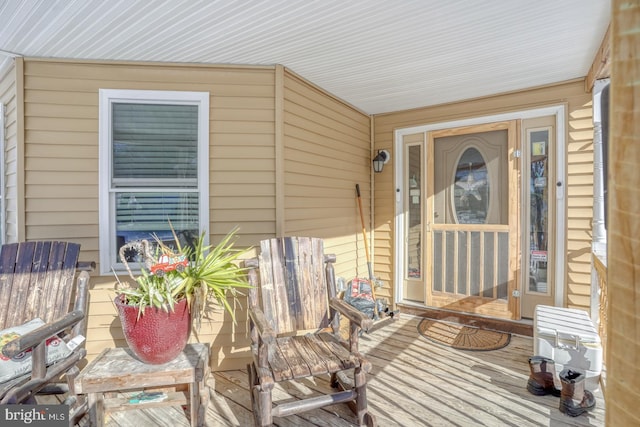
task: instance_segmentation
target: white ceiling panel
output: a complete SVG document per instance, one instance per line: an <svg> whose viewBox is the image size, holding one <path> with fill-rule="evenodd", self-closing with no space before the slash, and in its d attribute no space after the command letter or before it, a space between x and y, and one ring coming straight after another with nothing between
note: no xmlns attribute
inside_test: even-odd
<svg viewBox="0 0 640 427"><path fill-rule="evenodd" d="M369 114L381 113L456 101L585 77L605 33L610 17L610 2L606 0L270 0L261 1L195 0L0 0L0 59L7 61L13 56L116 60L244 64L282 64L314 83Z"/></svg>

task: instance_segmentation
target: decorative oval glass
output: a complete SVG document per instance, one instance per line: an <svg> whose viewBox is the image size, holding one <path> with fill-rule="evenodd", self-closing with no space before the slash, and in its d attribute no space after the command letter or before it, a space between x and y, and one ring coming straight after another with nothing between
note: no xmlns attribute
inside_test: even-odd
<svg viewBox="0 0 640 427"><path fill-rule="evenodd" d="M479 150L471 146L465 150L460 157L454 174L453 197L454 212L456 223L463 224L486 224L489 205L490 183L486 162Z"/></svg>

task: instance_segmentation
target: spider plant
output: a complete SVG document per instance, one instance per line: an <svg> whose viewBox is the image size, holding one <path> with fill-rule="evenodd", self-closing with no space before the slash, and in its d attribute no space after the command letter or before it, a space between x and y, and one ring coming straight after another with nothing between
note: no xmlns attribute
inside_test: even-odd
<svg viewBox="0 0 640 427"><path fill-rule="evenodd" d="M237 228L226 235L217 246L204 245L204 232L197 240L194 246L185 248L183 252L188 258L190 262L183 272L179 273L181 280L172 292L174 298L186 297L193 317L198 328L202 318L212 309L210 303L212 302L225 309L231 316L235 324L235 315L233 307L228 301L227 296L235 298L241 294L240 289L251 288L246 278L246 269L239 265L239 259L251 249L238 249L234 247L234 238Z"/></svg>
<svg viewBox="0 0 640 427"><path fill-rule="evenodd" d="M151 244L146 241L129 243L128 248L138 248L145 262L138 277L133 276L124 256L125 249L121 249L121 259L136 284L131 286L118 286L117 291L124 295L127 304L137 306L139 317L147 306L172 311L176 301L186 298L188 303L195 328L199 329L202 319L217 307L221 307L229 313L235 323L234 307L228 301L227 296L235 298L241 294L240 290L250 288L246 278L246 269L240 266L240 260L251 248L239 249L234 247L236 233L239 228L236 227L227 234L218 245L206 245L204 231L192 246L182 246L174 231L175 250L169 247L154 235L155 243ZM160 275L149 272L161 255L174 256L178 254L184 256L190 261L186 267L165 272ZM149 249L155 245L154 253Z"/></svg>
<svg viewBox="0 0 640 427"><path fill-rule="evenodd" d="M118 287L118 292L123 295L127 304L138 307L138 319L144 311L146 307L153 307L167 311L172 311L176 301L174 297L174 291L179 285L181 281L180 277L173 275L169 275L162 277L152 274L142 268L141 275L136 278L136 287Z"/></svg>

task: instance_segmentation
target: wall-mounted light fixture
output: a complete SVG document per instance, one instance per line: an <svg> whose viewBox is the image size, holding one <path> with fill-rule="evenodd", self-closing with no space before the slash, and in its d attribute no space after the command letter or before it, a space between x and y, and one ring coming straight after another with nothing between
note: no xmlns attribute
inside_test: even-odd
<svg viewBox="0 0 640 427"><path fill-rule="evenodd" d="M373 162L373 168L375 173L379 173L382 172L384 164L386 164L390 159L390 155L389 151L385 150L378 150L377 155L374 157Z"/></svg>

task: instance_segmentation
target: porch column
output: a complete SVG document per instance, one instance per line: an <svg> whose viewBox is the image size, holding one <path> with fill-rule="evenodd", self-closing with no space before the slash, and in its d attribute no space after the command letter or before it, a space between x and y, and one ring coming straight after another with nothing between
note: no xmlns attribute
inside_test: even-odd
<svg viewBox="0 0 640 427"><path fill-rule="evenodd" d="M602 98L609 95L609 90L602 91L609 83L609 79L601 79L595 81L593 89L593 113L594 135L593 145L594 155L594 181L593 190L594 198L592 232L592 256L598 257L606 266L606 256L607 242L605 218L605 173L604 162L606 157L603 150L609 145L602 143L608 139L608 124L605 129L602 122L608 119L608 99L603 107ZM595 325L600 323L600 281L596 270L592 265L591 274L590 316Z"/></svg>
<svg viewBox="0 0 640 427"><path fill-rule="evenodd" d="M605 225L605 205L603 161L603 139L609 137L603 134L603 121L601 104L602 90L609 83L609 79L602 79L595 82L593 93L593 105L594 139L593 146L594 154L594 190L593 227L592 249L597 253L602 253L606 252L606 245L607 239Z"/></svg>
<svg viewBox="0 0 640 427"><path fill-rule="evenodd" d="M640 400L640 318L640 300L637 296L640 292L640 240L637 232L640 228L640 198L637 193L640 180L640 62L638 57L640 42L640 0L613 0L611 9L612 23L611 113L610 152L610 187L608 264L608 291L609 299L606 358L607 362L606 398L606 426L640 425L640 412L637 407Z"/></svg>

